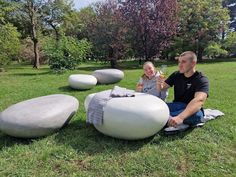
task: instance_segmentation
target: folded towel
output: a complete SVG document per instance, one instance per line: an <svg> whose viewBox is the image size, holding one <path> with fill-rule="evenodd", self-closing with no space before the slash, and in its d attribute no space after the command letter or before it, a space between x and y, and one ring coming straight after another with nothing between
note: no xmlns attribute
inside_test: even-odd
<svg viewBox="0 0 236 177"><path fill-rule="evenodd" d="M128 90L128 89L116 86L115 86L112 91L110 90L103 91L96 94L94 96L91 100L88 106L86 122L92 124L97 125L101 125L103 122L103 110L109 100L113 98L120 97L132 97L136 96L133 94L136 93L132 90Z"/></svg>
<svg viewBox="0 0 236 177"><path fill-rule="evenodd" d="M96 94L94 96L91 100L88 106L87 117L86 122L92 124L97 125L101 125L103 122L103 109L104 107L111 98L110 95L110 90L106 91L103 91Z"/></svg>
<svg viewBox="0 0 236 177"><path fill-rule="evenodd" d="M133 97L135 96L134 92L135 94L134 90L130 90L122 87L116 86L115 85L111 92L110 96L114 98L115 97Z"/></svg>

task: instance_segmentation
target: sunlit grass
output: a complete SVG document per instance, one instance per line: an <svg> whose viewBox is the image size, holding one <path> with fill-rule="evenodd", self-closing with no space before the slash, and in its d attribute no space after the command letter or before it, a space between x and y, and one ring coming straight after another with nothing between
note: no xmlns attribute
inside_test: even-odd
<svg viewBox="0 0 236 177"><path fill-rule="evenodd" d="M79 100L80 104L79 110L68 126L53 135L43 138L31 140L17 139L0 133L0 176L235 176L236 172L236 107L235 109L236 99L235 91L236 85L236 60L230 60L226 62L218 62L214 61L205 63L200 63L197 68L209 77L210 83L210 95L204 107L218 109L224 112L225 116L213 121L207 123L204 127L195 129L173 136L164 136L162 132L148 139L137 141L128 141L120 140L105 136L101 134L92 126L86 125L85 121L86 117L83 105L84 99L88 94L112 88L115 84L112 85L98 85L91 90L81 91L70 89L67 81L70 74L75 73L92 73L93 70L106 67L106 65L96 64L83 64L76 70L57 75L52 73L47 66L43 66L40 70L35 70L30 66L25 65L21 66L17 65L13 65L7 68L7 72L0 74L0 111L2 111L10 105L28 99L45 95L60 93L71 95L75 97ZM122 64L122 68L125 73L125 78L120 82L116 84L123 87L134 89L139 77L142 73L142 67L131 62ZM169 73L177 69L176 64L172 63L168 63L168 67ZM169 102L173 97L173 91L171 88L170 93ZM160 66L159 62L156 66Z"/></svg>

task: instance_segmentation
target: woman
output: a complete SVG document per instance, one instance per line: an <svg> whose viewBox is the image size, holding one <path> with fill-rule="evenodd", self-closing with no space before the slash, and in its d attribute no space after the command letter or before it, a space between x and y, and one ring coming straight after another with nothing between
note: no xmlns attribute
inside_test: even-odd
<svg viewBox="0 0 236 177"><path fill-rule="evenodd" d="M153 64L154 63L147 61L149 62L145 62L143 66L144 73L141 77L136 87L136 91L139 92L150 94L158 97L165 101L166 98L168 94L168 91L166 90L161 90L163 91L158 90L156 86L157 78L160 77L160 72L157 72Z"/></svg>

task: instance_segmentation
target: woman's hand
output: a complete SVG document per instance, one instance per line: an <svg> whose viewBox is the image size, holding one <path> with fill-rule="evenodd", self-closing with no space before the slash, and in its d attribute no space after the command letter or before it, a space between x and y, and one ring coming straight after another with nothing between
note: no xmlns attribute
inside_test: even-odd
<svg viewBox="0 0 236 177"><path fill-rule="evenodd" d="M136 91L139 92L141 92L143 88L143 84L142 83L138 83L136 87Z"/></svg>

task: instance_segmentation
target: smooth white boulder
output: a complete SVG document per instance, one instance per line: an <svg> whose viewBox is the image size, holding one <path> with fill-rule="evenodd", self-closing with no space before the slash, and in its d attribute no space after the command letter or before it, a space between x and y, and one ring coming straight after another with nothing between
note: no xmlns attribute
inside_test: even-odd
<svg viewBox="0 0 236 177"><path fill-rule="evenodd" d="M102 69L100 70L95 70L92 75L96 77L98 82L98 83L103 84L112 84L118 82L124 78L124 72L120 70L116 69Z"/></svg>
<svg viewBox="0 0 236 177"><path fill-rule="evenodd" d="M68 80L70 87L74 88L75 89L82 89L80 90L90 89L96 85L97 83L97 79L93 75L83 74L72 74L74 75L70 75Z"/></svg>
<svg viewBox="0 0 236 177"><path fill-rule="evenodd" d="M58 94L44 96L20 102L9 107L0 113L0 130L5 133L12 136L16 137L27 138L32 138L44 136L48 135L58 130L68 123L77 110L79 106L78 100L74 97L68 95Z"/></svg>
<svg viewBox="0 0 236 177"><path fill-rule="evenodd" d="M97 130L106 135L117 138L131 140L141 139L149 137L155 134L163 128L167 122L169 117L169 111L168 107L165 102L157 97L148 94L140 93L135 93L135 97L131 97L113 98L109 100L104 108L103 125L94 125ZM86 97L85 102L85 110L87 111L89 103L92 99L95 94L91 94Z"/></svg>

